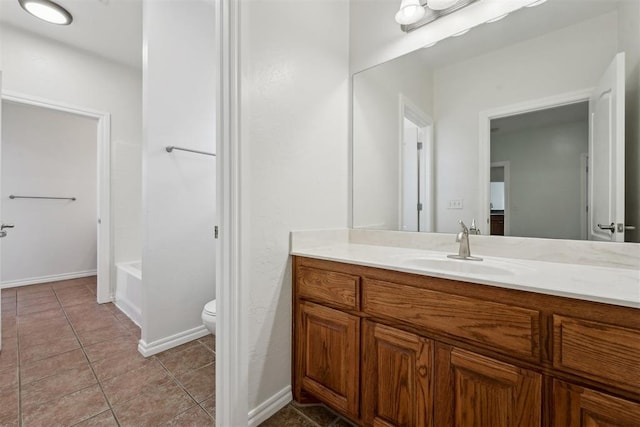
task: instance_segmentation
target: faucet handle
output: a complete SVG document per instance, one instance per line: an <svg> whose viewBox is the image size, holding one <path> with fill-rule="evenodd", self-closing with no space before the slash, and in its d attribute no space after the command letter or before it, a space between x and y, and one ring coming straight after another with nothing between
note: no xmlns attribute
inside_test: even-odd
<svg viewBox="0 0 640 427"><path fill-rule="evenodd" d="M458 221L461 226L462 230L463 233L468 234L469 232L469 230L462 220L460 220Z"/></svg>

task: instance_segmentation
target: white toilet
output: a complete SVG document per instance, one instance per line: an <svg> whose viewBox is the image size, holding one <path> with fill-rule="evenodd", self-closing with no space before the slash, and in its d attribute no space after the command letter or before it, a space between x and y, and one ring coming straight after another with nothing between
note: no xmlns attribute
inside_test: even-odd
<svg viewBox="0 0 640 427"><path fill-rule="evenodd" d="M216 334L216 301L215 299L205 304L204 308L202 312L202 320L205 327L214 335Z"/></svg>

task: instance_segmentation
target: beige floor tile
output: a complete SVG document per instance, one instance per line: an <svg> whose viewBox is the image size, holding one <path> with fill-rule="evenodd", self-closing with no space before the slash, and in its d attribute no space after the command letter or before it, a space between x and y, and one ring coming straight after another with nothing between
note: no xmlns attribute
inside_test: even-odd
<svg viewBox="0 0 640 427"><path fill-rule="evenodd" d="M36 427L48 427L56 425L73 425L90 418L108 409L108 405L98 385L94 385L57 399L42 404L27 408L23 408L22 412L23 422L23 426Z"/></svg>
<svg viewBox="0 0 640 427"><path fill-rule="evenodd" d="M3 342L2 351L0 351L0 370L3 370L16 367L18 366L18 356L17 339L3 338Z"/></svg>
<svg viewBox="0 0 640 427"><path fill-rule="evenodd" d="M26 410L31 407L62 397L97 383L96 379L88 364L82 365L66 370L59 371L54 374L28 384L21 387L21 404L23 409Z"/></svg>
<svg viewBox="0 0 640 427"><path fill-rule="evenodd" d="M164 426L196 427L215 426L215 421L199 406L195 406L180 414L172 420L162 425Z"/></svg>
<svg viewBox="0 0 640 427"><path fill-rule="evenodd" d="M333 424L337 419L338 415L330 410L324 405L299 405L292 401L291 405L300 412L302 413L315 422L321 427L327 427Z"/></svg>
<svg viewBox="0 0 640 427"><path fill-rule="evenodd" d="M118 425L113 414L111 410L108 410L88 419L77 424L73 427L117 427Z"/></svg>
<svg viewBox="0 0 640 427"><path fill-rule="evenodd" d="M123 327L119 324L115 325L110 325L106 327L101 328L87 331L78 332L78 336L83 346L88 346L113 339L125 335L129 335L129 332Z"/></svg>
<svg viewBox="0 0 640 427"><path fill-rule="evenodd" d="M216 413L216 403L215 394L214 392L214 397L212 398L207 399L201 402L200 401L200 406L211 416L215 419Z"/></svg>
<svg viewBox="0 0 640 427"><path fill-rule="evenodd" d="M145 359L140 353L124 355L121 353L112 357L93 362L91 364L97 377L101 382L114 377L119 376L125 373L143 367L155 360L151 358Z"/></svg>
<svg viewBox="0 0 640 427"><path fill-rule="evenodd" d="M199 403L214 396L215 384L215 364L213 363L192 371L177 377L178 380L192 397Z"/></svg>
<svg viewBox="0 0 640 427"><path fill-rule="evenodd" d="M135 354L139 354L137 350L138 342L136 338L127 335L88 346L85 346L84 349L89 360L93 362L112 357L118 354L123 353L131 355Z"/></svg>
<svg viewBox="0 0 640 427"><path fill-rule="evenodd" d="M4 391L0 390L0 425L12 425L18 422L19 409L18 388L14 386L14 388L5 389Z"/></svg>
<svg viewBox="0 0 640 427"><path fill-rule="evenodd" d="M13 390L18 387L18 366L9 367L4 369L0 369L0 393L9 390Z"/></svg>
<svg viewBox="0 0 640 427"><path fill-rule="evenodd" d="M103 390L112 406L125 402L153 389L166 382L172 379L158 361L153 360L146 364L142 367L125 373L121 375L102 382Z"/></svg>
<svg viewBox="0 0 640 427"><path fill-rule="evenodd" d="M180 414L196 404L175 382L170 381L134 399L114 407L115 415L121 426L125 427L156 426L171 420Z"/></svg>
<svg viewBox="0 0 640 427"><path fill-rule="evenodd" d="M180 376L190 371L198 369L204 366L215 362L215 354L204 346L198 343L199 345L191 347L186 350L179 352L166 355L160 354L158 357L165 367L175 376Z"/></svg>
<svg viewBox="0 0 640 427"><path fill-rule="evenodd" d="M210 334L204 337L203 337L198 340L199 341L213 351L215 351L215 337Z"/></svg>
<svg viewBox="0 0 640 427"><path fill-rule="evenodd" d="M70 351L80 347L80 344L75 337L70 337L30 347L20 350L20 358L21 362L27 362L41 360L56 355Z"/></svg>
<svg viewBox="0 0 640 427"><path fill-rule="evenodd" d="M81 366L89 366L83 351L79 348L74 350L36 361L23 363L20 368L21 376L21 384L24 386L38 380L55 374L61 371L74 368Z"/></svg>
<svg viewBox="0 0 640 427"><path fill-rule="evenodd" d="M31 328L32 332L24 333L20 333L19 346L22 351L31 347L52 343L65 339L75 339L75 335L72 329L67 323L54 327L46 327L43 329L39 329Z"/></svg>

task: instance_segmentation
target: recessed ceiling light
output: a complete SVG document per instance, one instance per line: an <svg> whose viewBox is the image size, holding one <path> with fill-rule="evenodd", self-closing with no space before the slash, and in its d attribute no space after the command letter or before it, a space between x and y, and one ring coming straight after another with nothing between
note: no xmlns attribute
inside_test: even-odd
<svg viewBox="0 0 640 427"><path fill-rule="evenodd" d="M59 25L68 25L73 21L73 17L66 9L50 0L18 0L23 9L32 15L47 22Z"/></svg>

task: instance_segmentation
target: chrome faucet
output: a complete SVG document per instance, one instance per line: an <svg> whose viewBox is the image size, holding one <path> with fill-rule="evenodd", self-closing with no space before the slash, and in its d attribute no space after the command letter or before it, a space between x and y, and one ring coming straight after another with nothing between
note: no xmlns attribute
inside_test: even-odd
<svg viewBox="0 0 640 427"><path fill-rule="evenodd" d="M476 226L476 222L475 219L473 219L471 225L471 226L469 229L469 234L481 235L480 229Z"/></svg>
<svg viewBox="0 0 640 427"><path fill-rule="evenodd" d="M461 230L456 236L456 242L460 243L459 250L457 255L448 255L449 258L467 260L481 261L483 258L475 257L471 256L469 244L469 234L470 232L462 220L459 220L459 224L461 225Z"/></svg>

